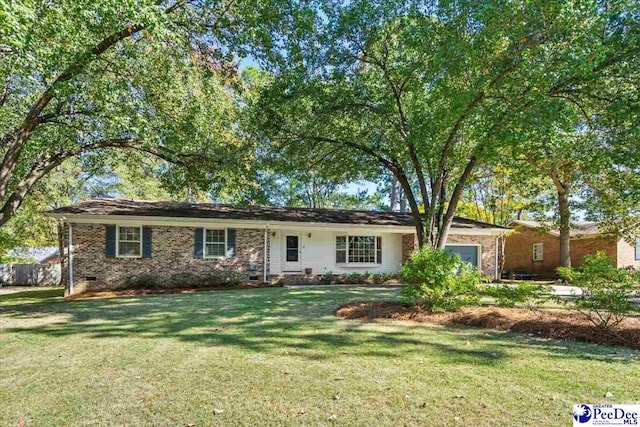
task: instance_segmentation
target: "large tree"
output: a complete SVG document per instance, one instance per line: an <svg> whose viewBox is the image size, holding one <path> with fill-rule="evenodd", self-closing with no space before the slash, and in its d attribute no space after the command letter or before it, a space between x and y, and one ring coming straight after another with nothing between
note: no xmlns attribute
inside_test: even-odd
<svg viewBox="0 0 640 427"><path fill-rule="evenodd" d="M577 188L575 205L585 213L586 218L600 222L603 232L608 232L622 236L629 242L635 244L640 232L640 143L640 89L640 78L636 75L635 85L637 90L629 94L635 98L635 102L624 101L609 114L600 114L605 119L600 128L600 140L604 141L602 151L607 155L598 157L598 162L583 175L583 184ZM591 173L593 169L600 170L600 173ZM624 142L613 144L605 141Z"/></svg>
<svg viewBox="0 0 640 427"><path fill-rule="evenodd" d="M402 187L413 215L420 244L444 247L453 218L464 189L477 166L500 155L513 136L504 129L516 125L522 114L531 114L546 105L547 99L571 96L577 85L587 81L603 82L600 76L612 70L636 48L630 39L620 38L614 45L611 24L627 33L635 23L636 15L627 22L619 17L629 15L632 2L615 2L604 7L598 2L569 3L524 2L426 1L388 1L320 2L313 26L299 28L285 35L269 57L273 79L257 108L262 112L264 135L274 149L307 153L323 153L337 165L344 161L374 162L392 173Z"/></svg>
<svg viewBox="0 0 640 427"><path fill-rule="evenodd" d="M241 172L243 157L238 155L239 141L235 136L233 79L235 71L234 57L250 39L267 45L271 35L270 23L279 20L279 4L266 1L259 6L250 1L127 0L112 2L65 0L54 2L31 0L18 2L2 2L0 13L0 118L0 227L14 215L36 183L69 158L98 150L130 149L190 167L175 172L173 181L203 183L226 178L237 168Z"/></svg>
<svg viewBox="0 0 640 427"><path fill-rule="evenodd" d="M640 5L636 2L615 2L607 5L602 10L616 13L599 13L593 16L592 22L583 24L589 31L582 32L582 37L590 41L582 51L572 54L583 58L583 64L564 71L537 105L529 111L519 115L507 133L511 133L512 151L520 162L519 169L528 169L532 176L545 176L554 187L557 197L556 209L560 236L559 262L561 266L571 266L570 242L572 198L585 189L605 189L602 184L622 170L638 170L640 159L635 148L639 136L637 121L640 103ZM608 193L614 192L622 199L634 186L634 180L628 180L622 187L609 180ZM595 197L588 206L594 207L599 198ZM607 211L607 206L601 205L601 210Z"/></svg>

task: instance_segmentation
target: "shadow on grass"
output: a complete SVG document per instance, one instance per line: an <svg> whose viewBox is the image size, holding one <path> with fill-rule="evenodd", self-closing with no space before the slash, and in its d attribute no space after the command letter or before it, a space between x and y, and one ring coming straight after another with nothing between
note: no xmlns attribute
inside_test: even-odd
<svg viewBox="0 0 640 427"><path fill-rule="evenodd" d="M385 300L397 298L395 290L356 288L330 289L311 288L295 289L272 288L240 291L220 291L182 294L48 302L46 297L40 302L0 306L0 315L6 319L7 332L58 337L76 336L91 339L136 338L170 338L205 346L234 346L251 351L288 355L316 360L328 359L348 355L389 358L426 355L438 357L443 363L494 365L509 357L514 350L544 351L559 357L588 357L611 362L611 348L583 344L542 341L522 335L504 333L458 326L429 326L390 322L367 322L339 320L332 315L335 306L345 302L364 299ZM623 361L636 359L631 355L622 357ZM40 319L34 327L28 324L35 319ZM30 302L34 295L21 297ZM474 346L466 345L467 341L473 342Z"/></svg>
<svg viewBox="0 0 640 427"><path fill-rule="evenodd" d="M7 304L17 305L15 304L38 303L49 303L59 301L61 301L64 295L64 288L58 287L52 288L30 288L23 290L18 290L7 293L0 293L0 306Z"/></svg>

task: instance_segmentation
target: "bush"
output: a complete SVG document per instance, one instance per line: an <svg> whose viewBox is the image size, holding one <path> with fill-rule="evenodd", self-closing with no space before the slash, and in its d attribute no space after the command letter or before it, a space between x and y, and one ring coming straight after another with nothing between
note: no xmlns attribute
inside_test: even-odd
<svg viewBox="0 0 640 427"><path fill-rule="evenodd" d="M139 289L144 288L148 289L155 288L192 288L215 287L235 287L247 282L248 276L244 273L236 270L222 269L202 274L192 273L175 273L165 280L161 280L149 273L145 273L129 276L124 278L122 287L128 289Z"/></svg>
<svg viewBox="0 0 640 427"><path fill-rule="evenodd" d="M366 276L356 272L345 274L344 277L343 283L350 284L360 284L365 283Z"/></svg>
<svg viewBox="0 0 640 427"><path fill-rule="evenodd" d="M473 305L479 303L478 288L481 281L481 274L475 267L461 260L459 256L440 249L425 248L413 253L410 258L404 265L401 271L401 276L405 284L402 289L401 298L406 303L421 306L432 312L447 311L454 311L463 306Z"/></svg>
<svg viewBox="0 0 640 427"><path fill-rule="evenodd" d="M199 275L192 273L176 273L171 275L169 279L165 281L164 286L168 288L197 288L205 286L203 277Z"/></svg>
<svg viewBox="0 0 640 427"><path fill-rule="evenodd" d="M128 289L139 289L144 288L149 289L162 287L162 283L157 277L150 273L139 273L141 274L126 276L122 281L122 287Z"/></svg>
<svg viewBox="0 0 640 427"><path fill-rule="evenodd" d="M205 283L205 286L212 286L235 287L245 283L248 281L248 277L245 273L235 270L225 269L223 270L215 270L207 274L204 279Z"/></svg>
<svg viewBox="0 0 640 427"><path fill-rule="evenodd" d="M372 273L366 272L362 274L360 273L354 272L341 275L332 273L331 271L328 271L319 278L319 282L324 285L333 284L383 284L388 281L393 280L399 280L399 275L391 273Z"/></svg>
<svg viewBox="0 0 640 427"><path fill-rule="evenodd" d="M572 308L585 316L596 326L603 329L609 329L619 324L634 309L630 299L634 293L634 288L640 281L639 272L632 269L617 269L611 259L603 252L599 252L595 255L586 255L583 264L579 268L563 267L556 269L561 278L567 281L572 285L581 288L582 294L576 300L569 304Z"/></svg>
<svg viewBox="0 0 640 427"><path fill-rule="evenodd" d="M524 305L528 308L535 311L541 303L549 299L549 291L547 286L525 282L515 286L511 285L486 286L485 293L495 299L497 306L511 308L518 304Z"/></svg>
<svg viewBox="0 0 640 427"><path fill-rule="evenodd" d="M326 285L334 283L337 279L337 277L338 276L334 275L330 270L322 275L320 279L320 283Z"/></svg>

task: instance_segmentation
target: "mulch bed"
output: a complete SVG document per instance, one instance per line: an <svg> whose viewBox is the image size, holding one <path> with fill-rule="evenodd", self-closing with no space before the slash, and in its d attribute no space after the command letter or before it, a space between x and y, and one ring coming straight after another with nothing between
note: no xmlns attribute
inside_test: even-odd
<svg viewBox="0 0 640 427"><path fill-rule="evenodd" d="M521 308L470 307L449 313L431 313L422 309L403 305L399 303L370 301L371 302L358 302L341 305L335 311L336 316L351 319L373 320L378 319L390 319L442 325L460 325L485 328L520 333L531 334L542 337L627 347L640 350L640 317L631 317L626 319L616 327L605 332L592 324L582 315L565 311L533 311Z"/></svg>
<svg viewBox="0 0 640 427"><path fill-rule="evenodd" d="M263 288L282 287L279 285L275 285L267 283L258 283L254 284L250 283L234 287L209 287L187 288L170 288L148 289L133 289L111 290L87 292L70 296L66 299L100 298L110 297L131 296L165 294L188 293L193 293L203 291L228 290L254 289Z"/></svg>

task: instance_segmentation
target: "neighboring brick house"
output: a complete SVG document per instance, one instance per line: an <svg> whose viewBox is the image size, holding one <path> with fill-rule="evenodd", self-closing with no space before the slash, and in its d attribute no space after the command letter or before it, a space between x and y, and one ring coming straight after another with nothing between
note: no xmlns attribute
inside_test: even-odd
<svg viewBox="0 0 640 427"><path fill-rule="evenodd" d="M503 272L525 272L536 275L541 278L557 278L556 269L559 265L559 233L557 229L547 227L542 223L534 221L514 221L509 225L514 231L505 238L504 252L505 256ZM631 245L619 237L600 233L597 222L580 222L572 225L570 251L572 266L581 266L585 255L592 254L602 251L612 258L618 267L640 267L640 245Z"/></svg>
<svg viewBox="0 0 640 427"><path fill-rule="evenodd" d="M108 199L95 199L51 211L48 215L65 222L65 249L72 254L64 264L65 275L71 284L73 293L119 287L127 277L148 273L163 281L179 274L202 274L218 269L231 269L243 272L249 281L267 282L280 277L291 279L306 275L316 277L326 274L367 273L397 273L403 262L417 246L411 214L394 212L268 207L241 207L203 203L155 202ZM456 217L450 232L448 249L479 268L492 279L497 277L496 256L497 240L509 230L498 226Z"/></svg>

